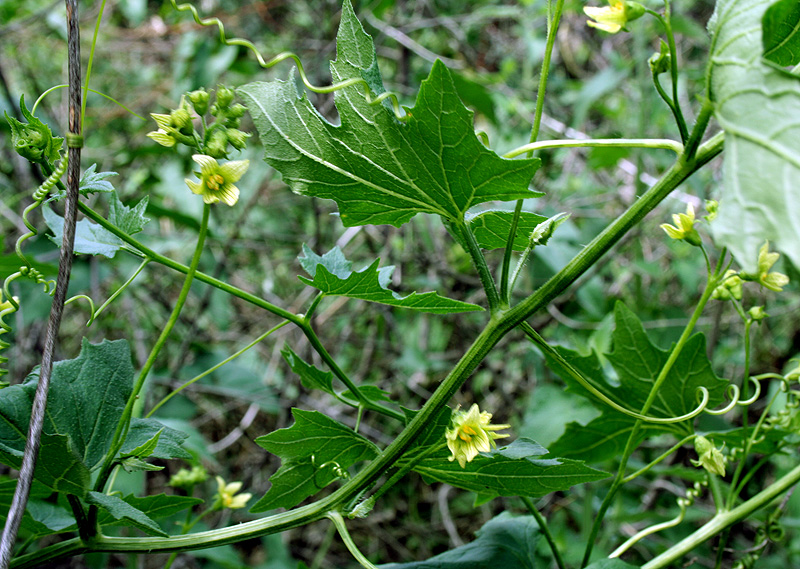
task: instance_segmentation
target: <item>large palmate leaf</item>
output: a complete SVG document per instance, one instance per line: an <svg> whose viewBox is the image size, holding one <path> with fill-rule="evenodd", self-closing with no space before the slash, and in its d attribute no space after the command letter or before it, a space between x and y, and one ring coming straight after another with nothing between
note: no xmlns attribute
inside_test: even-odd
<svg viewBox="0 0 800 569"><path fill-rule="evenodd" d="M555 491L566 490L575 485L607 478L608 474L591 468L579 461L557 458L540 458L548 453L547 449L528 439L521 438L508 445L477 456L463 468L457 462L448 460L446 451L423 460L413 468L426 478L484 495L503 496L541 496Z"/></svg>
<svg viewBox="0 0 800 569"><path fill-rule="evenodd" d="M605 356L617 373L617 382L612 383L606 379L599 357L595 354L584 356L567 349L558 350L564 359L606 396L634 412L640 411L672 350L663 350L652 344L636 315L621 303L617 303L615 310L615 328L612 338L612 352ZM554 455L585 460L591 462L601 461L621 454L631 432L635 419L610 407L578 384L559 361L548 355L547 365L566 380L569 390L587 397L602 411L601 415L586 425L570 422L565 432L549 449ZM705 340L702 334L696 334L687 341L668 373L650 410L647 415L662 418L677 417L688 413L697 407L699 387L709 390L709 406L715 406L722 402L728 382L715 376L706 355ZM682 436L693 432L692 422L688 420L677 423L665 424L644 423L639 435L640 440L655 434L669 432Z"/></svg>
<svg viewBox="0 0 800 569"><path fill-rule="evenodd" d="M471 542L423 561L387 564L380 566L384 569L485 569L490 567L522 569L536 569L536 548L539 537L539 525L532 516L513 517L506 512L486 522L476 533L477 538Z"/></svg>
<svg viewBox="0 0 800 569"><path fill-rule="evenodd" d="M282 461L281 467L270 478L271 486L267 493L251 508L251 512L260 512L279 507L291 508L337 479L346 475L346 470L355 463L373 458L379 453L375 445L346 426L318 412L291 409L295 422L292 426L257 438L255 442L268 451L280 457Z"/></svg>
<svg viewBox="0 0 800 569"><path fill-rule="evenodd" d="M405 122L399 122L386 104L369 104L364 92L368 89L372 98L384 92L373 44L353 12L350 2L345 1L337 41L337 59L330 65L334 82L363 78L366 82L335 91L335 100L341 122L341 126L334 126L321 117L304 94L298 94L293 75L288 82L252 83L237 90L246 103L266 150L265 160L283 175L283 179L295 192L336 200L344 225L384 224L401 225L418 213L431 213L459 223L470 206L490 201L505 201L538 196L527 188L539 164L538 159L507 161L482 145L474 132L473 115L460 100L449 71L439 60L435 63L428 78L423 82L415 104Z"/></svg>
<svg viewBox="0 0 800 569"><path fill-rule="evenodd" d="M303 282L318 289L328 296L342 296L425 312L443 314L484 310L480 306L440 296L434 292L414 293L404 296L390 290L388 286L394 266L378 268L379 259L361 271L353 271L351 262L346 259L337 246L321 257L304 245L304 257L299 257L300 264L313 278L297 277Z"/></svg>
<svg viewBox="0 0 800 569"><path fill-rule="evenodd" d="M795 77L762 61L762 18L772 0L719 0L709 26L713 39L710 70L710 90L716 117L725 132L724 190L721 195L719 217L712 225L716 242L729 248L745 271L755 272L758 249L768 238L796 264L800 266L800 225L795 221L800 200L800 141L800 77Z"/></svg>

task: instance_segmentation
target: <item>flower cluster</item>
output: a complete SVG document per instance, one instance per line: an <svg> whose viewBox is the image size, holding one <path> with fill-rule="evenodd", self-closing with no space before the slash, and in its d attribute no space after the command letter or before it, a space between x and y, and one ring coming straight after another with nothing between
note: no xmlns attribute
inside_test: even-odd
<svg viewBox="0 0 800 569"><path fill-rule="evenodd" d="M473 404L467 412L456 410L453 415L450 426L446 432L447 445L451 452L450 461L456 460L463 469L467 462L471 462L480 452L488 452L495 446L494 439L509 437L507 434L499 434L493 431L507 429L511 425L494 425L490 423L492 414L480 411L477 404Z"/></svg>

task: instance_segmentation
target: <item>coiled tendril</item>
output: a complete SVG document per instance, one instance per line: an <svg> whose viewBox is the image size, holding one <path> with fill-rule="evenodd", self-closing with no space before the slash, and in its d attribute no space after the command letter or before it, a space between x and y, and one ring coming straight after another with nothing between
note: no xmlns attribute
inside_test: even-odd
<svg viewBox="0 0 800 569"><path fill-rule="evenodd" d="M220 40L224 45L241 47L245 47L253 53L262 68L267 69L290 58L296 64L300 78L306 88L313 92L323 94L331 93L352 86L365 86L364 93L368 104L375 105L389 99L395 116L398 121L406 121L409 117L401 109L397 96L389 91L374 97L371 95L368 83L362 78L353 78L325 87L319 87L310 83L301 61L297 55L291 52L283 52L266 61L253 43L243 38L228 38L225 32L224 25L220 19L215 17L207 18L201 18L196 8L192 5L187 3L177 4L176 0L169 0L175 10L183 12L190 11L196 24L207 27L216 25L219 30Z"/></svg>
<svg viewBox="0 0 800 569"><path fill-rule="evenodd" d="M68 159L65 155L59 164L52 173L34 192L32 196L34 201L23 212L22 217L23 221L29 232L21 236L17 241L15 247L16 254L30 267L30 263L22 253L21 246L24 241L34 236L38 233L36 228L32 225L28 219L28 215L42 204L50 192L55 186L66 171Z"/></svg>

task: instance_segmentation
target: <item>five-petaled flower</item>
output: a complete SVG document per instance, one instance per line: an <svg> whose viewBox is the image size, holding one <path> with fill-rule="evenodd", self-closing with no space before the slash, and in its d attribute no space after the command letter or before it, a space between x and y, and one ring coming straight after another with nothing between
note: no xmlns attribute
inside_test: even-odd
<svg viewBox="0 0 800 569"><path fill-rule="evenodd" d="M456 409L451 420L451 425L446 432L447 445L451 452L450 461L456 460L463 469L467 462L471 462L480 452L488 452L495 446L494 439L509 437L509 434L499 434L493 431L507 429L511 425L494 425L490 423L492 414L480 411L477 404L473 404L467 412Z"/></svg>
<svg viewBox="0 0 800 569"><path fill-rule="evenodd" d="M222 508L237 509L244 508L252 496L252 493L247 493L237 494L242 486L242 482L236 482L226 483L222 477L216 475L216 479L218 486L218 491L217 496Z"/></svg>
<svg viewBox="0 0 800 569"><path fill-rule="evenodd" d="M622 0L609 0L609 5L606 7L584 7L584 13L591 18L586 24L590 26L613 34L625 29L625 25L630 21L638 18L643 15L645 10L643 6L639 3Z"/></svg>
<svg viewBox="0 0 800 569"><path fill-rule="evenodd" d="M768 241L760 248L757 262L758 268L757 273L754 277L749 274L750 278L745 280L754 280L766 288L775 292L781 292L783 286L789 283L789 278L784 274L777 272L770 272L770 270L780 257L780 254L775 252L769 253L769 243Z"/></svg>
<svg viewBox="0 0 800 569"><path fill-rule="evenodd" d="M673 214L673 221L675 225L665 224L659 226L673 239L686 241L692 245L697 246L701 246L701 241L700 236L694 227L695 221L695 213L692 204L687 204L686 213Z"/></svg>
<svg viewBox="0 0 800 569"><path fill-rule="evenodd" d="M201 195L205 203L210 204L220 201L232 207L237 202L239 195L239 190L234 184L242 177L249 165L249 160L243 160L231 161L224 164L219 164L216 159L206 155L196 154L192 159L201 166L201 171L198 175L201 179L200 183L185 179L186 183L193 193Z"/></svg>
<svg viewBox="0 0 800 569"><path fill-rule="evenodd" d="M720 450L715 447L709 440L702 436L698 436L695 440L694 445L700 460L690 460L694 466L703 468L709 472L720 476L724 476L727 459Z"/></svg>

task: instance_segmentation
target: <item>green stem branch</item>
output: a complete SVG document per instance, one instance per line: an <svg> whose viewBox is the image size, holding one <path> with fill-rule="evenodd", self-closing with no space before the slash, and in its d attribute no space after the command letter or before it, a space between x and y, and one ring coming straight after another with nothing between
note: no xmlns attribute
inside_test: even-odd
<svg viewBox="0 0 800 569"><path fill-rule="evenodd" d="M503 154L503 158L513 158L522 154L548 148L589 147L613 147L667 149L672 151L679 155L684 152L684 146L679 142L669 139L634 139L621 138L619 139L571 139L534 142L521 146Z"/></svg>
<svg viewBox="0 0 800 569"><path fill-rule="evenodd" d="M548 544L559 569L566 569L566 566L555 542L546 520L538 510L535 505L529 497L519 496L531 514L536 520L538 525Z"/></svg>

